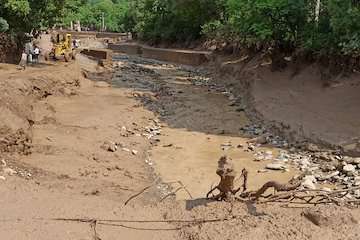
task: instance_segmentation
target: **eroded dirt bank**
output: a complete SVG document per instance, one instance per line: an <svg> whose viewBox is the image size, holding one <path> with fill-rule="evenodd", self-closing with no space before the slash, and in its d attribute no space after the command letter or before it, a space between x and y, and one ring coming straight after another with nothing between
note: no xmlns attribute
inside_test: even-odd
<svg viewBox="0 0 360 240"><path fill-rule="evenodd" d="M267 62L256 57L252 59L245 56L235 58L231 57L219 58L217 62L214 62L212 68L216 68L219 74L216 79L223 84L238 97L238 101L248 106L248 114L253 118L261 121L270 128L274 127L281 131L290 140L295 144L307 141L318 143L335 148L340 148L347 154L353 156L360 156L359 146L360 126L358 106L360 102L359 88L360 90L359 74L355 72L351 74L342 73L336 76L323 74L325 70L316 64L291 66L292 64L283 71L271 71L270 66ZM247 92L246 100L240 98Z"/></svg>

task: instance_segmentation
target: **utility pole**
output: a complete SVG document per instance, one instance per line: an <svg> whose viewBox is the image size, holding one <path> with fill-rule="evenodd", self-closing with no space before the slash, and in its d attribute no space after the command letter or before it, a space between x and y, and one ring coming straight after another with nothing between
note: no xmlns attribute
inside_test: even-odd
<svg viewBox="0 0 360 240"><path fill-rule="evenodd" d="M102 12L102 31L105 31L105 23L104 12Z"/></svg>

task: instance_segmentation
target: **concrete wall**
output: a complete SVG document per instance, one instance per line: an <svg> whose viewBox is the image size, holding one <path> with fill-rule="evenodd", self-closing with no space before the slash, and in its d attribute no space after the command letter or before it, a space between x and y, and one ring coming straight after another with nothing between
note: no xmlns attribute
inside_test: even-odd
<svg viewBox="0 0 360 240"><path fill-rule="evenodd" d="M117 44L109 43L108 46L108 48L114 51L116 51L124 53L131 55L141 55L142 53L142 48L140 45L136 44L127 43Z"/></svg>
<svg viewBox="0 0 360 240"><path fill-rule="evenodd" d="M139 44L133 43L122 43L118 44L108 44L109 49L131 55L139 55L145 58L149 58L164 61L172 62L186 65L190 65L197 66L209 61L210 60L211 52L201 51L196 51L182 50L172 49L156 48L145 46Z"/></svg>
<svg viewBox="0 0 360 240"><path fill-rule="evenodd" d="M210 52L196 51L178 50L174 49L152 48L154 47L143 47L142 50L142 57L160 60L163 61L167 61L181 64L197 66L202 64L208 61L211 53Z"/></svg>
<svg viewBox="0 0 360 240"><path fill-rule="evenodd" d="M126 40L128 39L128 35L125 33L112 33L104 32L86 31L79 32L75 31L68 31L62 30L64 31L58 31L64 33L68 33L72 34L73 37L78 38L111 38L119 40Z"/></svg>
<svg viewBox="0 0 360 240"><path fill-rule="evenodd" d="M84 49L80 52L83 54L97 59L98 60L108 61L112 61L112 52L110 50L106 49Z"/></svg>

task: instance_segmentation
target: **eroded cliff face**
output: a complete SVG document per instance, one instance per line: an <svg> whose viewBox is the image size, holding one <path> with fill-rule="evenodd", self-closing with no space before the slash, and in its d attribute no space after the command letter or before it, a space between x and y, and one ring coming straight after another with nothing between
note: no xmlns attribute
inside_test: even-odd
<svg viewBox="0 0 360 240"><path fill-rule="evenodd" d="M0 33L0 63L18 63L20 59L22 50L21 41L16 39L16 37L12 37L9 35L4 33Z"/></svg>

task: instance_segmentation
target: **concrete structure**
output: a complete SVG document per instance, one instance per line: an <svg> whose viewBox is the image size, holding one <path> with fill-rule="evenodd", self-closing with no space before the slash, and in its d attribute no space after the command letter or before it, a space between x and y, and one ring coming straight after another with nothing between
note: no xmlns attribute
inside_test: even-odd
<svg viewBox="0 0 360 240"><path fill-rule="evenodd" d="M114 51L125 53L131 55L138 55L145 58L149 58L164 61L172 62L187 65L197 66L209 61L211 56L211 52L203 51L182 50L174 49L155 48L134 43L120 43L118 44L109 44L108 48Z"/></svg>
<svg viewBox="0 0 360 240"><path fill-rule="evenodd" d="M106 49L84 49L80 52L83 54L87 56L89 56L98 60L105 61L112 61L112 52L110 50Z"/></svg>

